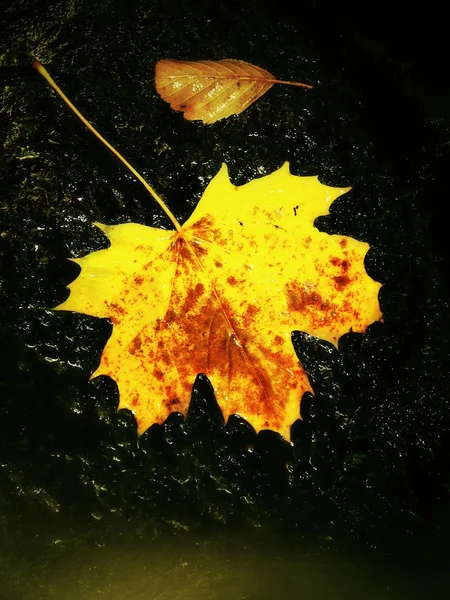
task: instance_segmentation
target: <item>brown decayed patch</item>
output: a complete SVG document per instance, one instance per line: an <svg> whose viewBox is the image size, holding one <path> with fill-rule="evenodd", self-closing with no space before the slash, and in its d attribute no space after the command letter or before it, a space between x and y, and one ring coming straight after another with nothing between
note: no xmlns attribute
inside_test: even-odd
<svg viewBox="0 0 450 600"><path fill-rule="evenodd" d="M229 335L223 335L219 340L219 346L220 350L223 354L224 358L227 355L229 348L229 347L231 340Z"/></svg>
<svg viewBox="0 0 450 600"><path fill-rule="evenodd" d="M204 215L202 218L193 225L193 228L200 229L205 228L209 228L213 225L214 221L213 217L210 215Z"/></svg>
<svg viewBox="0 0 450 600"><path fill-rule="evenodd" d="M116 303L109 303L109 308L112 314L114 315L123 316L127 311L124 307Z"/></svg>
<svg viewBox="0 0 450 600"><path fill-rule="evenodd" d="M160 340L158 343L158 348L157 357L158 363L163 363L164 366L165 364L168 370L172 367L172 359L171 355L167 350L165 344Z"/></svg>
<svg viewBox="0 0 450 600"><path fill-rule="evenodd" d="M133 355L137 353L140 349L142 345L142 340L140 336L140 334L139 334L135 336L135 337L130 343L128 347L128 351Z"/></svg>
<svg viewBox="0 0 450 600"><path fill-rule="evenodd" d="M201 244L194 244L193 247L197 256L203 256L207 254L208 252L208 250Z"/></svg>
<svg viewBox="0 0 450 600"><path fill-rule="evenodd" d="M256 315L260 312L260 308L252 304L248 304L248 305L245 311L244 318L247 322L253 320Z"/></svg>
<svg viewBox="0 0 450 600"><path fill-rule="evenodd" d="M335 288L339 291L343 291L345 288L350 282L351 281L349 277L345 275L341 276L335 277L333 279L335 286Z"/></svg>
<svg viewBox="0 0 450 600"><path fill-rule="evenodd" d="M313 290L309 291L295 282L291 282L286 285L286 294L289 311L305 312L304 311L312 308L312 307L320 309L327 308L326 304L318 293Z"/></svg>
<svg viewBox="0 0 450 600"><path fill-rule="evenodd" d="M343 312L351 313L353 315L353 319L357 322L360 321L360 311L357 309L353 307L352 303L348 300L346 300L343 305ZM353 294L350 295L353 296Z"/></svg>
<svg viewBox="0 0 450 600"><path fill-rule="evenodd" d="M172 398L168 400L167 399L166 403L165 403L168 408L171 407L175 406L180 404L182 402L177 398Z"/></svg>
<svg viewBox="0 0 450 600"><path fill-rule="evenodd" d="M154 377L159 381L163 381L164 379L164 372L157 368L155 368L153 372Z"/></svg>
<svg viewBox="0 0 450 600"><path fill-rule="evenodd" d="M134 278L134 283L137 285L141 285L144 281L144 277L140 275L136 275Z"/></svg>
<svg viewBox="0 0 450 600"><path fill-rule="evenodd" d="M176 321L177 317L177 315L175 311L173 309L169 308L166 313L164 317L164 321L167 323L171 323Z"/></svg>
<svg viewBox="0 0 450 600"><path fill-rule="evenodd" d="M349 270L350 264L348 260L346 259L341 259L338 257L331 257L330 260L331 264L336 267L340 267L344 272L345 273Z"/></svg>
<svg viewBox="0 0 450 600"><path fill-rule="evenodd" d="M317 293L313 291L308 291L295 283L292 282L286 286L286 296L289 310L293 312L298 312L308 318L310 328L315 329L333 325L339 318L333 306L328 300L324 299Z"/></svg>
<svg viewBox="0 0 450 600"><path fill-rule="evenodd" d="M190 354L189 371L210 375L217 370L232 375L228 384L233 387L241 377L244 386L248 387L248 413L267 414L270 419L276 419L281 410L278 399L284 397L284 393L273 389L270 373L267 369L260 353L253 355L251 349L246 346L251 338L242 326L235 319L232 307L222 297L220 309L213 298L203 295L188 318L180 321L183 340L197 339L196 351ZM186 346L177 344L175 338L173 345L166 339L171 352L171 359L183 370L186 360ZM163 347L158 352L159 365L169 364L169 356L165 360ZM260 310L257 306L248 305L247 313L251 318ZM180 393L173 390L167 390L167 398L177 397ZM281 355L276 357L278 364L283 364ZM194 289L193 299L202 288ZM186 377L188 393L190 388L189 378ZM206 331L205 337L199 334Z"/></svg>
<svg viewBox="0 0 450 600"><path fill-rule="evenodd" d="M347 246L348 242L346 238L342 239L339 243L342 248L348 247Z"/></svg>
<svg viewBox="0 0 450 600"><path fill-rule="evenodd" d="M237 284L238 283L237 279L233 276L229 276L227 279L228 284L233 285L233 286Z"/></svg>
<svg viewBox="0 0 450 600"><path fill-rule="evenodd" d="M212 231L213 235L213 243L220 246L226 246L229 240L225 237L223 236L222 232L219 231L221 230L214 230Z"/></svg>
<svg viewBox="0 0 450 600"><path fill-rule="evenodd" d="M192 290L192 288L188 290L187 295L184 301L180 312L184 315L185 314L190 313L197 307L199 302L201 302L201 298L204 293L205 289L204 285L199 281Z"/></svg>

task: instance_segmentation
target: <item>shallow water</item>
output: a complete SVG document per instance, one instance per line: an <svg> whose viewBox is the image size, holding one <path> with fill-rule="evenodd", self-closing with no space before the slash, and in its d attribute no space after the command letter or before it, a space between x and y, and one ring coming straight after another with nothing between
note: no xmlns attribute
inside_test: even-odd
<svg viewBox="0 0 450 600"><path fill-rule="evenodd" d="M445 543L431 540L418 548L398 549L388 552L346 547L345 551L332 541L306 540L294 544L291 538L259 530L197 535L185 532L156 537L144 530L130 532L115 525L105 528L96 524L89 528L73 524L65 526L41 521L29 524L5 524L0 532L0 600L90 600L98 598L113 600L143 599L160 600L269 600L273 598L288 597L310 600L395 600L427 598L433 600L450 597L450 573L446 571L450 555Z"/></svg>

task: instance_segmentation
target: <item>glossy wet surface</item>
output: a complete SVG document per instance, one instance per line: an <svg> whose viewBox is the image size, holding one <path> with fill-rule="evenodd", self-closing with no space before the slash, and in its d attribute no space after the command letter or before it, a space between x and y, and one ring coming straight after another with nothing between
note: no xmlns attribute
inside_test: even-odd
<svg viewBox="0 0 450 600"><path fill-rule="evenodd" d="M0 540L0 576L2 583L1 600L92 600L96 598L115 600L141 599L162 600L269 600L282 597L309 600L402 600L447 598L450 593L450 574L447 569L450 552L444 541L429 540L417 546L364 550L357 546L344 548L332 540L305 539L295 544L290 536L281 536L259 530L197 535L185 532L153 538L150 531L132 533L116 525L106 529L94 523L89 531L80 525L62 528L51 523L40 523L23 530L18 526L14 533L4 527Z"/></svg>
<svg viewBox="0 0 450 600"><path fill-rule="evenodd" d="M300 15L291 14L278 2L159 1L13 0L5 1L6 28L0 53L0 131L3 147L0 178L0 600L244 598L254 600L287 596L308 600L450 598L447 570L450 556L437 512L450 504L450 315L448 194L450 135L448 78L438 59L448 38L438 33L439 21L427 4L427 14L399 13L398 23L379 3L368 19L365 8L303 0ZM286 160L295 175L318 175L322 184L353 187L316 226L325 233L351 236L372 246L365 264L369 275L384 285L379 296L384 319L362 335L350 333L341 338L338 353L304 332L293 333L294 349L308 373L316 395L302 399L302 418L293 422L291 446L269 431L258 434L237 415L224 425L205 378L197 380L188 414L173 413L163 426L153 427L138 440L132 413L116 410L119 397L113 379L91 378L113 326L105 320L50 309L67 299L67 286L78 274L69 259L105 247L106 241L91 223L138 223L166 228L167 220L147 194L73 117L30 65L35 58L44 64L76 104L159 192L182 223L193 211L207 184L225 161L233 184L240 185L278 169ZM162 58L197 59L237 58L260 65L282 78L309 81L315 88L307 93L277 86L242 114L211 126L188 122L160 99L154 88L154 64ZM317 532L298 545L268 536L266 522L289 530ZM330 542L339 533L380 549L371 553ZM242 533L202 537L186 532L219 528ZM134 516L134 526L103 525L119 515ZM164 523L165 532L154 540L149 523ZM395 549L384 540L391 534L402 542ZM80 520L69 527L57 520L69 516ZM424 41L429 21L435 45ZM243 534L252 525L261 535ZM302 263L292 265L301 280Z"/></svg>

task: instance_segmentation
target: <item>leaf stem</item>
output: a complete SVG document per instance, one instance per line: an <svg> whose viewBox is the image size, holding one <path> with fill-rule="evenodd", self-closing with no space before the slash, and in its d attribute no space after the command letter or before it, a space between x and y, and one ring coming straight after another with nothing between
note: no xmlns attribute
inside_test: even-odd
<svg viewBox="0 0 450 600"><path fill-rule="evenodd" d="M313 89L313 86L308 84L303 83L284 80L272 79L274 80L266 80L270 82L286 85L290 85L309 89Z"/></svg>
<svg viewBox="0 0 450 600"><path fill-rule="evenodd" d="M32 65L46 80L54 91L56 91L61 98L84 124L110 151L125 165L156 201L171 221L178 233L182 233L182 228L178 221L162 199L156 192L124 157L108 142L78 110L58 86L40 62L36 60Z"/></svg>

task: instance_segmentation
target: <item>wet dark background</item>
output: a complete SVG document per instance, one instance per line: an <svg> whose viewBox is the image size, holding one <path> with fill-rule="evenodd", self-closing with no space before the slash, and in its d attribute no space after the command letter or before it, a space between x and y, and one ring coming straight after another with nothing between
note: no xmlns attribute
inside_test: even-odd
<svg viewBox="0 0 450 600"><path fill-rule="evenodd" d="M448 223L446 217L450 155L450 92L441 62L445 56L444 20L433 6L394 15L387 4L357 9L306 1L295 14L279 2L164 2L156 0L89 2L85 0L38 1L2 2L5 25L0 60L2 88L0 246L1 281L0 444L0 525L8 536L20 536L43 523L77 523L99 534L109 527L160 535L180 531L241 531L248 527L287 532L292 541L308 534L329 544L359 543L388 550L409 542L420 547L430 536L445 539L450 483ZM161 194L180 221L185 220L224 160L228 164L232 181L237 185L271 172L288 159L294 175L317 175L328 185L354 186L352 192L334 203L330 216L316 220L320 230L354 236L372 245L365 264L370 276L384 284L380 297L385 322L372 325L366 335L349 334L341 339L339 353L298 331L293 338L295 349L311 377L317 393L302 402L303 421L293 423L293 446L271 432L256 434L243 419L234 416L224 426L206 379L199 377L187 417L174 413L163 426L154 426L138 441L132 414L117 410L116 384L104 377L89 381L112 327L106 320L48 310L63 301L78 269L66 259L106 246L105 237L91 226L92 221L169 226L150 197L67 109L30 65L38 58L76 105ZM153 84L154 65L159 58L198 59L240 58L269 70L277 77L314 84L312 92L277 85L243 114L209 126L185 121L157 96Z"/></svg>

